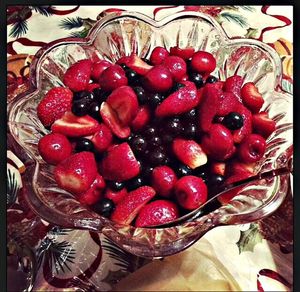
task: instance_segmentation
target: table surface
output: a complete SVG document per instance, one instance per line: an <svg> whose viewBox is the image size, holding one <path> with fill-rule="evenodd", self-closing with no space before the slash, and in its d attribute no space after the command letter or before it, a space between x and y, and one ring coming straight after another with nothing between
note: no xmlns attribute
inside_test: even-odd
<svg viewBox="0 0 300 292"><path fill-rule="evenodd" d="M14 182L20 187L8 211L8 282L11 291L19 291L28 284L23 273L16 269L16 255L21 255L38 268L32 283L34 291L75 291L76 287L88 291L106 291L114 289L120 291L180 290L257 291L290 291L293 283L292 258L292 246L278 235L286 226L279 226L276 232L260 222L237 226L220 227L211 231L188 250L160 261L149 262L126 253L102 236L85 231L61 229L42 220L31 213L24 199L21 186L21 177L12 162L8 170L15 175L13 181L9 178L9 186ZM100 6L9 6L7 22L8 41L7 46L8 70L7 79L9 101L28 88L28 70L32 57L40 47L53 40L69 36L84 37L98 18L117 9L139 11L158 20L169 14L184 10L200 11L212 15L222 26L229 37L245 37L258 39L272 46L281 57L284 76L281 86L292 95L293 87L293 49L292 6L120 6L116 7ZM26 165L26 157L8 135L8 148L17 154ZM287 217L285 211L291 208L291 199L278 211L279 216ZM56 262L50 259L56 255ZM22 229L22 238L18 235ZM28 261L24 265L29 269ZM291 219L287 224L293 224Z"/></svg>

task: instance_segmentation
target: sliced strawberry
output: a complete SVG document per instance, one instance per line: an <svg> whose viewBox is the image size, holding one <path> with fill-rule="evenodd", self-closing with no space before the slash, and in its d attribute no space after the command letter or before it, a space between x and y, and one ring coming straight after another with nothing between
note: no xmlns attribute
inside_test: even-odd
<svg viewBox="0 0 300 292"><path fill-rule="evenodd" d="M101 152L99 153L103 152L108 149L108 147L112 144L113 136L111 130L105 124L101 123L100 122L98 131L91 137L91 141L92 141L96 151Z"/></svg>
<svg viewBox="0 0 300 292"><path fill-rule="evenodd" d="M127 126L123 126L120 120L119 119L117 114L111 107L107 102L102 102L100 109L100 113L103 120L103 121L117 137L122 138L126 138L130 136L130 128Z"/></svg>
<svg viewBox="0 0 300 292"><path fill-rule="evenodd" d="M47 93L39 103L37 107L37 113L38 117L44 126L48 127L49 126L62 117L66 111L70 111L72 106L73 93L70 89L62 87L57 87L50 89Z"/></svg>
<svg viewBox="0 0 300 292"><path fill-rule="evenodd" d="M105 186L105 182L102 176L98 174L97 175L94 181L89 189L85 192L79 195L79 202L86 205L92 205L94 204L101 199Z"/></svg>
<svg viewBox="0 0 300 292"><path fill-rule="evenodd" d="M120 58L117 62L117 64L124 64L136 72L141 75L145 75L152 67L152 66L143 61L143 60L134 53L133 53L129 56L125 56Z"/></svg>
<svg viewBox="0 0 300 292"><path fill-rule="evenodd" d="M226 163L222 162L215 162L211 163L211 171L212 173L224 176L226 167Z"/></svg>
<svg viewBox="0 0 300 292"><path fill-rule="evenodd" d="M244 106L241 104L240 104L236 107L235 111L243 116L243 126L239 129L232 132L233 133L233 137L234 143L241 143L245 137L246 137L252 133L252 115L250 111Z"/></svg>
<svg viewBox="0 0 300 292"><path fill-rule="evenodd" d="M198 116L199 126L201 130L205 132L209 131L212 125L213 120L217 113L220 106L220 96L222 92L221 90L216 88L212 85L211 84L207 84L204 88L202 94L202 100L198 108Z"/></svg>
<svg viewBox="0 0 300 292"><path fill-rule="evenodd" d="M259 92L258 89L253 82L249 82L245 84L244 84L241 90L241 97L244 105L253 113L258 113L262 106L264 102L264 100L262 96Z"/></svg>
<svg viewBox="0 0 300 292"><path fill-rule="evenodd" d="M146 105L144 105L139 107L137 114L133 121L131 123L131 128L135 131L139 131L145 128L148 123L149 123L151 116L151 112L148 106Z"/></svg>
<svg viewBox="0 0 300 292"><path fill-rule="evenodd" d="M110 105L110 106L117 114L120 121L124 126L128 126L135 117L137 113L138 109L138 102L137 97L134 91L131 87L127 86L123 86L116 88L108 97L106 102Z"/></svg>
<svg viewBox="0 0 300 292"><path fill-rule="evenodd" d="M241 103L241 89L244 81L242 77L238 75L234 75L232 76L227 78L224 84L223 90L227 92L230 92L234 94L239 100Z"/></svg>
<svg viewBox="0 0 300 292"><path fill-rule="evenodd" d="M80 117L76 116L71 112L66 112L62 117L62 118L57 120L52 124L51 128L52 132L56 133L60 133L68 137L78 137L87 136L93 134L97 132L99 128L99 124L96 120L89 116L88 115Z"/></svg>
<svg viewBox="0 0 300 292"><path fill-rule="evenodd" d="M177 138L173 141L172 148L172 149L177 158L183 163L188 166L192 169L194 169L203 165L207 163L207 156L203 150L202 149L200 145L193 140L187 140L179 138Z"/></svg>
<svg viewBox="0 0 300 292"><path fill-rule="evenodd" d="M116 204L118 204L122 199L128 195L127 189L125 188L124 188L119 191L115 191L108 188L105 192L104 197L109 199L113 201Z"/></svg>
<svg viewBox="0 0 300 292"><path fill-rule="evenodd" d="M89 189L94 181L97 175L97 167L95 159L93 153L85 151L83 151L70 156L55 167L54 174L55 179L59 187L73 194L78 195L83 193Z"/></svg>
<svg viewBox="0 0 300 292"><path fill-rule="evenodd" d="M245 186L241 186L236 188L235 188L226 192L218 197L219 202L224 205L230 202L234 196L235 197L244 187ZM240 173L239 173L229 177L225 182L225 186L226 185L242 180L251 176L253 175L251 173L243 172Z"/></svg>
<svg viewBox="0 0 300 292"><path fill-rule="evenodd" d="M104 70L112 65L112 63L106 60L100 60L94 63L93 62L92 68L91 77L94 81L98 81L100 76Z"/></svg>
<svg viewBox="0 0 300 292"><path fill-rule="evenodd" d="M156 200L145 205L139 212L135 222L135 226L138 227L143 227L160 225L166 223L171 222L175 220L179 217L179 212L178 208L175 203L172 202L167 200Z"/></svg>
<svg viewBox="0 0 300 292"><path fill-rule="evenodd" d="M158 105L155 111L155 115L158 117L162 117L171 116L184 113L189 111L198 105L199 101L198 95L197 93L197 89L194 83L189 81L184 81L182 82L185 86L181 88L167 97L160 105Z"/></svg>
<svg viewBox="0 0 300 292"><path fill-rule="evenodd" d="M181 57L182 59L186 60L190 59L193 55L195 51L196 50L192 47L187 47L183 49L182 49L177 46L170 48L170 55L177 56Z"/></svg>
<svg viewBox="0 0 300 292"><path fill-rule="evenodd" d="M261 113L254 114L252 117L252 119L253 131L261 135L266 139L275 131L276 127L276 122L270 118L269 117L267 112L259 112Z"/></svg>
<svg viewBox="0 0 300 292"><path fill-rule="evenodd" d="M225 116L231 112L234 112L237 107L241 104L237 97L233 93L229 92L224 92L218 96L220 100L219 103L220 105L218 109L217 114L219 116Z"/></svg>
<svg viewBox="0 0 300 292"><path fill-rule="evenodd" d="M148 186L143 186L131 192L120 201L113 212L110 219L114 222L121 224L130 224L134 219L143 206L147 204L155 195L155 191L152 187Z"/></svg>
<svg viewBox="0 0 300 292"><path fill-rule="evenodd" d="M88 59L84 59L77 62L71 65L67 70L64 75L63 80L64 84L71 89L71 90L76 92L85 90L90 80L92 69L92 61Z"/></svg>
<svg viewBox="0 0 300 292"><path fill-rule="evenodd" d="M226 174L225 172L226 177L229 177L238 174L242 173L251 174L251 175L254 174L255 163L243 163L236 159L232 159L234 160L230 161L226 168Z"/></svg>
<svg viewBox="0 0 300 292"><path fill-rule="evenodd" d="M138 175L140 171L140 164L136 159L128 143L123 143L112 147L108 149L107 154L102 160L100 164L101 173L105 179L115 181L119 181L119 182L127 180L132 178Z"/></svg>

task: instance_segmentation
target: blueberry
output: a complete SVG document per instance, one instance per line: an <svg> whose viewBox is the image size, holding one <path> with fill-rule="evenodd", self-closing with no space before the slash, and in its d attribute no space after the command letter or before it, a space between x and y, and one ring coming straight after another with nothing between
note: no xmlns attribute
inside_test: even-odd
<svg viewBox="0 0 300 292"><path fill-rule="evenodd" d="M128 83L131 85L137 84L140 79L140 78L139 74L135 71L129 68L125 70L125 73L128 80Z"/></svg>
<svg viewBox="0 0 300 292"><path fill-rule="evenodd" d="M214 187L212 188L218 187L224 183L224 176L217 174L213 174L209 176L208 181L208 183L207 181L209 187Z"/></svg>
<svg viewBox="0 0 300 292"><path fill-rule="evenodd" d="M143 186L144 182L143 178L140 176L136 176L138 177L135 177L125 182L126 188L129 191L135 190L136 189L142 186Z"/></svg>
<svg viewBox="0 0 300 292"><path fill-rule="evenodd" d="M107 198L102 198L98 203L93 206L94 211L98 213L104 217L110 217L111 214L115 208L115 205L113 201Z"/></svg>
<svg viewBox="0 0 300 292"><path fill-rule="evenodd" d="M170 90L169 94L173 93L177 91L181 88L185 87L185 84L181 83L176 83Z"/></svg>
<svg viewBox="0 0 300 292"><path fill-rule="evenodd" d="M183 121L188 122L193 122L195 121L197 117L197 113L196 109L193 109L188 112L183 114L182 117Z"/></svg>
<svg viewBox="0 0 300 292"><path fill-rule="evenodd" d="M89 105L86 100L82 99L78 101L75 101L72 105L72 106L71 110L74 115L79 116L83 116L87 114L89 110Z"/></svg>
<svg viewBox="0 0 300 292"><path fill-rule="evenodd" d="M157 133L157 129L155 127L151 126L147 126L145 130L143 132L144 136L147 137L151 138L153 136Z"/></svg>
<svg viewBox="0 0 300 292"><path fill-rule="evenodd" d="M122 63L122 64L119 65L125 70L129 69L130 68L126 65Z"/></svg>
<svg viewBox="0 0 300 292"><path fill-rule="evenodd" d="M150 182L153 169L153 167L151 167L151 166L144 163L142 163L141 166L141 177L142 177L144 182Z"/></svg>
<svg viewBox="0 0 300 292"><path fill-rule="evenodd" d="M147 58L141 58L143 61L149 65L151 65L150 59L149 61Z"/></svg>
<svg viewBox="0 0 300 292"><path fill-rule="evenodd" d="M193 175L197 176L203 179L204 182L207 182L208 181L209 171L207 166L205 165L203 166L201 166L193 170Z"/></svg>
<svg viewBox="0 0 300 292"><path fill-rule="evenodd" d="M135 86L137 87L133 87L134 92L136 93L139 104L144 104L146 103L148 99L144 89L140 86Z"/></svg>
<svg viewBox="0 0 300 292"><path fill-rule="evenodd" d="M185 176L187 175L191 175L192 173L192 169L188 167L188 166L181 163L179 163L175 166L174 170L175 172L178 176L179 177Z"/></svg>
<svg viewBox="0 0 300 292"><path fill-rule="evenodd" d="M243 126L244 122L243 116L238 113L234 112L232 112L227 115L226 115L222 121L223 125L229 129L231 130L235 130L239 129Z"/></svg>
<svg viewBox="0 0 300 292"><path fill-rule="evenodd" d="M78 91L80 92L75 92L73 95L73 102L76 102L81 100L85 100L89 103L93 102L95 99L94 94L92 92L84 91Z"/></svg>
<svg viewBox="0 0 300 292"><path fill-rule="evenodd" d="M94 96L96 101L101 104L104 100L105 102L109 94L109 92L104 91L100 88L95 88L93 91Z"/></svg>
<svg viewBox="0 0 300 292"><path fill-rule="evenodd" d="M148 144L148 147L153 147L160 146L162 143L162 139L158 136L152 136L151 138L147 140Z"/></svg>
<svg viewBox="0 0 300 292"><path fill-rule="evenodd" d="M214 76L211 75L207 77L205 83L216 83L218 80L219 79Z"/></svg>
<svg viewBox="0 0 300 292"><path fill-rule="evenodd" d="M166 144L170 144L174 139L173 135L166 133L165 133L161 135L162 142Z"/></svg>
<svg viewBox="0 0 300 292"><path fill-rule="evenodd" d="M107 186L112 190L114 191L118 191L122 190L125 186L126 185L122 182L112 181L106 181Z"/></svg>
<svg viewBox="0 0 300 292"><path fill-rule="evenodd" d="M186 138L193 139L196 137L197 130L197 126L195 124L191 123L187 124L184 128L184 135Z"/></svg>
<svg viewBox="0 0 300 292"><path fill-rule="evenodd" d="M88 151L93 152L94 148L93 142L90 140L86 138L80 138L76 141L75 150L77 152Z"/></svg>
<svg viewBox="0 0 300 292"><path fill-rule="evenodd" d="M197 88L201 88L204 84L203 78L201 74L196 72L193 72L189 74L189 80L195 84Z"/></svg>
<svg viewBox="0 0 300 292"><path fill-rule="evenodd" d="M136 135L130 140L130 144L132 148L133 152L138 153L142 153L146 150L147 146L147 142L144 137L140 136L141 135Z"/></svg>
<svg viewBox="0 0 300 292"><path fill-rule="evenodd" d="M100 110L100 106L98 102L94 102L90 104L88 113L89 115L97 120L101 119Z"/></svg>
<svg viewBox="0 0 300 292"><path fill-rule="evenodd" d="M158 93L151 93L153 94L149 94L148 99L149 106L153 109L154 109L163 101L165 97L162 94Z"/></svg>
<svg viewBox="0 0 300 292"><path fill-rule="evenodd" d="M149 163L153 166L156 166L165 164L166 155L164 151L159 147L158 147L154 149L149 153L148 158Z"/></svg>
<svg viewBox="0 0 300 292"><path fill-rule="evenodd" d="M164 129L165 133L168 133L174 136L177 136L181 134L183 130L183 126L179 118L178 117L174 117L172 118L167 120L165 124Z"/></svg>

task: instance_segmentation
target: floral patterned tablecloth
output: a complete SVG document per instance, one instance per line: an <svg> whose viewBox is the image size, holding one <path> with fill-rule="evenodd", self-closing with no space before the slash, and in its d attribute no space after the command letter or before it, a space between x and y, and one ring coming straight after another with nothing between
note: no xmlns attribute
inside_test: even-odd
<svg viewBox="0 0 300 292"><path fill-rule="evenodd" d="M293 279L292 260L292 199L291 194L277 212L264 221L246 225L221 227L211 231L188 250L160 261L150 262L126 253L121 250L106 238L92 232L63 229L52 225L35 216L29 209L24 199L22 191L22 179L17 163L9 159L7 171L8 176L8 229L8 283L9 291L19 291L28 285L35 291L82 291L135 290L139 291L154 290L176 290L279 291L291 291ZM282 88L292 94L293 90L293 53L292 6L120 6L116 7L98 6L8 6L7 11L7 72L8 102L28 88L29 66L33 56L40 47L56 39L70 36L85 37L95 22L106 14L122 10L130 10L142 12L158 20L169 14L184 10L200 11L212 15L222 26L230 38L239 37L253 38L263 41L273 47L281 57L283 68ZM30 161L8 134L8 148L18 156L26 166ZM17 269L18 255L22 266L24 273ZM122 279L118 286L114 285Z"/></svg>

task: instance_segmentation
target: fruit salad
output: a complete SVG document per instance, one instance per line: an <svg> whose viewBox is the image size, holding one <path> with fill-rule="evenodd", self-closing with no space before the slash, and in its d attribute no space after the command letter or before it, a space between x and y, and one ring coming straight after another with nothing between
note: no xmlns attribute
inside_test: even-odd
<svg viewBox="0 0 300 292"><path fill-rule="evenodd" d="M47 92L38 105L37 112L39 119L50 132L39 140L38 149L43 160L54 167L54 177L58 186L74 195L77 200L101 215L119 224L127 224L139 227L155 226L171 222L200 207L227 184L241 180L254 174L254 167L262 158L266 149L266 140L275 129L276 124L263 109L264 101L263 97L253 82L245 82L241 76L234 75L220 81L213 73L216 68L216 59L210 52L196 51L192 47L185 48L173 47L168 50L162 47L155 47L148 59L141 58L134 53L122 57L114 64L106 60L96 60L85 59L72 64L66 71L63 78L64 87L54 87ZM225 193L217 199L224 205L237 194L237 191Z"/></svg>

